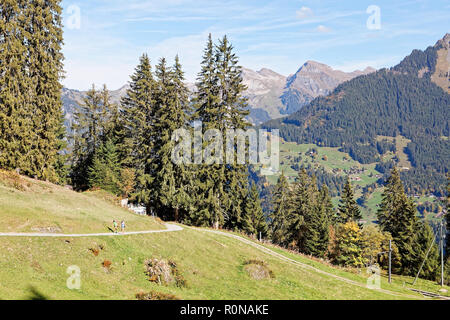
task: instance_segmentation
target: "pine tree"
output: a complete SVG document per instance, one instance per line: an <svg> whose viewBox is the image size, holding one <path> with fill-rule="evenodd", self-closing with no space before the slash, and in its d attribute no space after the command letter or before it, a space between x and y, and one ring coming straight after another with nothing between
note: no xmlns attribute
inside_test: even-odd
<svg viewBox="0 0 450 320"><path fill-rule="evenodd" d="M126 166L135 169L138 175L142 176L149 173L149 169L147 166L148 161L152 155L152 146L151 135L154 121L155 105L155 96L156 84L153 77L150 60L145 53L140 58L139 63L133 75L131 75L130 87L127 91L121 102L121 118L124 125L124 140L121 149L123 156L122 163Z"/></svg>
<svg viewBox="0 0 450 320"><path fill-rule="evenodd" d="M331 197L329 193L329 190L325 183L321 186L320 193L320 203L322 204L325 216L328 224L333 224L335 220L336 217L334 208Z"/></svg>
<svg viewBox="0 0 450 320"><path fill-rule="evenodd" d="M439 249L435 241L435 235L433 230L427 222L423 221L417 221L414 230L412 245L412 253L406 257L407 259L406 263L409 268L404 268L404 273L411 276L415 276L423 262L424 262L421 273L418 275L421 277L430 280L435 280L439 269ZM426 255L428 251L428 257Z"/></svg>
<svg viewBox="0 0 450 320"><path fill-rule="evenodd" d="M168 68L166 64L166 60L162 58L156 68L157 84L155 96L155 107L156 105L155 117L159 121L155 121L153 131L152 130L154 144L153 151L154 157L151 161L151 169L154 173L153 180L150 186L151 198L150 207L158 211L161 216L167 219L173 219L178 222L181 219L180 214L181 209L190 210L190 194L188 188L189 172L184 164L175 164L171 158L175 143L172 139L173 132L178 129L183 128L187 125L188 115L190 108L188 97L188 90L184 84L184 75L177 55L173 68Z"/></svg>
<svg viewBox="0 0 450 320"><path fill-rule="evenodd" d="M221 99L220 107L221 113L224 117L225 129L232 130L247 130L252 125L244 118L249 114L247 100L244 93L247 88L243 83L242 74L242 67L238 65L238 58L233 52L233 47L225 35L219 42L216 48L216 67ZM239 164L237 160L237 153L236 151L233 163L229 164L225 167L225 174L228 181L225 190L229 196L229 205L228 214L225 225L227 228L234 229L241 227L242 206L243 206L247 192L248 184L248 166L244 164ZM233 147L237 152L236 144L233 142Z"/></svg>
<svg viewBox="0 0 450 320"><path fill-rule="evenodd" d="M27 146L31 145L30 136L32 132L31 115L33 111L31 109L25 93L29 81L26 71L26 66L27 48L25 42L25 35L23 20L23 13L25 1L8 0L2 2L2 7L0 11L0 125L0 167L7 169L15 169L26 168L23 156L28 150Z"/></svg>
<svg viewBox="0 0 450 320"><path fill-rule="evenodd" d="M88 180L90 188L100 188L115 194L120 194L120 166L115 144L110 139L104 143L102 143L96 151L91 165L88 169Z"/></svg>
<svg viewBox="0 0 450 320"><path fill-rule="evenodd" d="M244 95L245 87L242 83L241 68L238 64L238 60L233 52L233 48L225 36L215 47L210 35L203 55L202 68L197 79L197 93L194 100L195 110L194 119L202 122L203 130L216 129L225 135L227 129L246 129L248 125L244 118L248 113ZM248 183L247 167L235 161L231 164L219 163L207 164L200 166L196 174L200 197L197 201L199 208L198 212L204 213L208 210L210 223L216 227L225 225L227 228L234 229L241 227L242 212ZM225 155L225 143L222 148L222 155ZM208 142L204 142L205 147Z"/></svg>
<svg viewBox="0 0 450 320"><path fill-rule="evenodd" d="M393 239L397 246L400 254L403 273L406 273L413 268L412 262L414 253L413 240L413 236L418 219L416 216L416 209L413 201L406 196L398 171L395 167L391 173L391 175L386 184L382 197L380 208L377 213L378 220L382 231L388 232L392 235Z"/></svg>
<svg viewBox="0 0 450 320"><path fill-rule="evenodd" d="M243 231L252 236L258 237L260 233L262 237L266 237L268 232L268 228L262 208L261 209L260 196L258 190L255 184L252 184L250 191L245 202L246 203L243 217L242 226Z"/></svg>
<svg viewBox="0 0 450 320"><path fill-rule="evenodd" d="M341 223L344 224L349 221L354 221L358 222L362 217L360 210L354 198L354 194L351 185L350 180L347 176L347 180L343 190L338 210L337 223Z"/></svg>
<svg viewBox="0 0 450 320"><path fill-rule="evenodd" d="M290 221L291 202L290 199L291 191L287 180L283 172L279 178L274 190L272 199L274 207L273 211L270 216L270 225L272 240L273 243L284 246L288 245L289 236L288 234L290 227L289 225Z"/></svg>
<svg viewBox="0 0 450 320"><path fill-rule="evenodd" d="M25 28L27 37L27 67L30 87L27 89L32 93L30 102L33 107L33 137L30 151L27 158L28 174L35 175L39 178L57 182L58 178L55 171L55 166L58 160L58 149L61 145L59 140L61 132L62 106L61 94L62 86L59 81L63 73L63 56L62 51L63 36L60 0L34 0L28 2L24 13L27 23Z"/></svg>
<svg viewBox="0 0 450 320"><path fill-rule="evenodd" d="M295 247L300 251L306 254L313 255L319 257L324 257L328 251L329 239L330 217L332 214L332 209L331 200L326 189L322 191L318 189L315 175L309 177L305 169L302 168L292 196L292 209L290 217L291 222L289 231L290 243L290 247Z"/></svg>
<svg viewBox="0 0 450 320"><path fill-rule="evenodd" d="M84 102L74 114L74 122L72 126L73 151L71 157L72 166L71 173L72 183L75 188L83 190L89 187L88 172L92 164L97 151L100 149L101 145L109 140L113 143L116 143L111 130L114 125L114 116L117 112L117 107L109 102L109 94L105 85L101 91L97 91L94 86L88 91Z"/></svg>
<svg viewBox="0 0 450 320"><path fill-rule="evenodd" d="M32 1L7 1L2 3L0 31L0 63L2 76L0 82L1 91L0 98L0 166L9 169L20 169L22 173L55 182L59 182L58 172L63 173L56 168L61 166L60 152L64 145L63 140L61 88L60 80L63 70L61 47L62 43L62 29L60 0Z"/></svg>

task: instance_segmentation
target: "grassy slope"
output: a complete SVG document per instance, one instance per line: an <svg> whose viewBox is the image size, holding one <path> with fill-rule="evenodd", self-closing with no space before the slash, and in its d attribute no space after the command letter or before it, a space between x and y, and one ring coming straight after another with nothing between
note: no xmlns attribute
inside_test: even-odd
<svg viewBox="0 0 450 320"><path fill-rule="evenodd" d="M111 196L103 192L95 192L77 193L59 186L22 177L9 177L7 173L0 171L0 213L1 217L0 232L38 232L47 228L52 228L61 233L81 233L108 232L108 227L112 227L112 220L125 220L128 231L160 229L164 227L145 217L139 216L114 204Z"/></svg>
<svg viewBox="0 0 450 320"><path fill-rule="evenodd" d="M280 260L234 239L193 229L176 232L114 237L64 238L0 238L0 299L21 299L34 298L39 295L52 299L133 299L137 292L154 290L174 294L184 299L386 299L401 298L365 288L366 274L355 274L275 248L278 252L319 269L357 281L364 286L359 286L340 281L328 275L302 268ZM14 191L2 185L0 199L0 214L5 222L20 220L22 214L29 219L29 226L41 225L43 221L58 221L65 231L88 231L81 228L87 227L94 229L95 224L101 229L103 221L108 222L111 217L103 218L112 209L124 215L130 222L135 217L136 229L142 229L141 223L152 228L162 228L151 219L136 216L91 195L78 194L65 189L46 184L53 192L44 192L35 186L41 183L29 180L31 186L25 191ZM190 284L188 288L183 288L159 286L148 281L143 271L143 261L151 257L174 259ZM258 281L251 279L243 269L243 262L249 259L263 259L275 274L276 278ZM66 285L67 278L66 269L73 264L81 268L81 290L69 290ZM34 211L36 200L45 197L45 201L39 200L41 209L34 216L28 213L24 204L21 210L4 211L12 202L5 194L26 204ZM95 202L95 206L91 205L88 218L77 211L81 200ZM88 249L101 244L104 248L97 257ZM390 288L400 293L412 294L397 283ZM112 270L107 272L101 264L105 259L112 261ZM56 203L67 213L61 216L51 209ZM89 227L85 219L93 222ZM74 213L67 219L68 212ZM60 202L63 195L66 202ZM388 288L384 282L381 287ZM425 282L430 288L432 283Z"/></svg>

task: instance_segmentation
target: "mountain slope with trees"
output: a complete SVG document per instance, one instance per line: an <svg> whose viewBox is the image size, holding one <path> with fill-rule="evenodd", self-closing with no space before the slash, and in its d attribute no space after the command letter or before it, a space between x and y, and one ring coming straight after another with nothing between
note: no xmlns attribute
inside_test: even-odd
<svg viewBox="0 0 450 320"><path fill-rule="evenodd" d="M448 49L448 35L433 47L429 47L426 51L415 51L398 65L390 69L383 69L375 73L358 77L339 86L329 96L317 98L307 106L286 118L266 122L263 127L269 129L280 128L280 134L285 140L300 143L314 143L319 146L340 147L343 152L348 152L352 158L364 164L382 161L382 156L386 150L395 146L384 145L376 138L380 136L395 137L400 135L410 140L405 150L413 167L401 173L409 194L425 190L441 195L445 195L446 175L450 161L449 119L450 95L433 81L439 54Z"/></svg>

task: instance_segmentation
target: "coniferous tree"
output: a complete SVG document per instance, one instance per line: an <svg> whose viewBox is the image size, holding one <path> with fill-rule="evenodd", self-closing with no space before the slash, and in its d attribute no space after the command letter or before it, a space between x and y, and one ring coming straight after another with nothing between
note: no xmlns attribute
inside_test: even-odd
<svg viewBox="0 0 450 320"><path fill-rule="evenodd" d="M59 0L36 1L3 1L0 16L0 74L0 166L9 169L19 169L22 173L55 182L59 182L58 174L64 174L64 170L60 170L64 161L60 150L66 146L63 142L64 134L62 124L61 79L63 67L62 63L63 57L61 52L62 38L61 8Z"/></svg>
<svg viewBox="0 0 450 320"><path fill-rule="evenodd" d="M147 164L152 155L152 144L151 135L154 122L155 104L155 96L156 84L153 77L150 60L145 53L140 58L139 63L133 75L131 75L130 87L127 91L121 102L121 118L124 125L124 136L122 148L123 159L122 161L125 166L135 169L139 176L151 173Z"/></svg>
<svg viewBox="0 0 450 320"><path fill-rule="evenodd" d="M412 254L406 257L407 262L403 262L410 267L404 269L404 273L414 277L423 263L422 269L419 275L423 278L431 280L435 280L439 269L439 249L435 241L435 235L430 225L425 221L417 221L414 230L412 246Z"/></svg>
<svg viewBox="0 0 450 320"><path fill-rule="evenodd" d="M71 176L74 187L82 190L88 188L90 184L88 180L89 174L89 169L93 163L96 152L100 150L102 144L111 139L111 143L115 143L111 129L113 125L114 116L118 108L109 102L109 94L105 85L101 91L97 91L94 86L88 91L84 102L74 114L74 122L72 126L73 133L72 137L73 141L72 162Z"/></svg>
<svg viewBox="0 0 450 320"><path fill-rule="evenodd" d="M173 68L167 67L165 59L161 59L156 68L157 84L155 96L155 107L156 105L155 117L157 120L154 124L152 141L154 141L154 145L153 150L154 156L151 160L151 169L154 174L152 183L150 185L151 198L150 207L160 212L161 215L166 218L171 218L178 222L181 219L180 214L180 210L189 210L190 206L190 193L188 189L189 173L185 164L175 164L171 158L175 143L172 139L172 135L175 130L186 127L189 118L187 118L190 108L188 97L188 90L184 84L184 75L177 55Z"/></svg>
<svg viewBox="0 0 450 320"><path fill-rule="evenodd" d="M210 129L219 130L224 137L226 130L246 129L248 125L244 118L248 114L246 100L243 94L246 88L242 83L241 68L238 64L238 60L233 52L233 48L225 36L215 47L210 34L203 56L202 67L197 80L197 93L194 100L195 110L194 119L202 122L204 132ZM199 189L198 210L199 214L209 216L205 219L211 225L218 227L224 225L228 228L233 229L240 228L245 196L248 183L247 166L236 163L236 156L232 164L224 164L223 160L225 153L225 140L220 155L212 154L222 160L199 166L196 176ZM202 146L206 146L208 142L204 141Z"/></svg>
<svg viewBox="0 0 450 320"><path fill-rule="evenodd" d="M259 192L255 184L253 184L248 195L245 202L245 207L242 224L242 228L247 234L258 237L260 233L262 237L266 237L268 232L268 228L263 211L262 211Z"/></svg>
<svg viewBox="0 0 450 320"><path fill-rule="evenodd" d="M88 169L88 180L90 188L100 188L115 194L120 194L120 167L118 155L116 149L116 145L110 140L109 140L99 146L94 155L92 163Z"/></svg>
<svg viewBox="0 0 450 320"><path fill-rule="evenodd" d="M216 69L221 100L220 103L220 113L222 114L224 123L224 129L229 130L245 130L252 125L244 118L249 114L247 100L244 94L246 87L243 83L242 74L242 67L238 65L238 59L236 55L233 51L233 47L225 35L219 42L216 48ZM236 151L233 163L225 165L225 174L228 182L225 189L229 197L229 208L225 226L230 229L241 227L242 206L243 206L248 187L248 166L244 164L238 164L237 154L238 150L234 147L238 141L234 140L233 147Z"/></svg>
<svg viewBox="0 0 450 320"><path fill-rule="evenodd" d="M315 176L309 177L305 169L302 169L299 174L299 179L294 190L292 202L292 209L290 230L291 244L297 247L301 252L319 257L324 257L328 249L329 239L329 227L330 225L329 214L330 216L328 199L324 202L324 197L327 198L327 194L319 192Z"/></svg>
<svg viewBox="0 0 450 320"><path fill-rule="evenodd" d="M347 180L343 190L340 202L338 209L337 222L344 224L350 221L354 221L358 222L362 217L360 210L354 198L354 194L351 185L350 180L347 176Z"/></svg>
<svg viewBox="0 0 450 320"><path fill-rule="evenodd" d="M403 273L407 273L414 268L413 260L414 251L413 242L415 229L418 219L416 215L416 209L413 201L406 196L398 171L395 167L391 173L391 175L386 184L382 197L380 208L377 213L377 217L382 231L388 232L392 235L393 239L397 246L400 254Z"/></svg>
<svg viewBox="0 0 450 320"><path fill-rule="evenodd" d="M274 209L270 216L270 225L272 240L275 244L286 246L288 245L289 235L289 230L291 203L291 191L287 180L283 172L279 178L277 184L273 193L272 202L273 200Z"/></svg>
<svg viewBox="0 0 450 320"><path fill-rule="evenodd" d="M62 122L62 106L61 93L62 87L60 80L63 73L63 56L62 51L63 36L60 0L35 0L27 2L24 10L27 51L27 72L29 79L28 84L29 102L33 110L32 117L33 121L32 136L32 141L29 152L27 154L28 174L35 175L39 178L46 179L57 182L58 178L55 171L55 167L58 161L59 148L64 147L60 142Z"/></svg>
<svg viewBox="0 0 450 320"><path fill-rule="evenodd" d="M25 42L23 19L23 13L25 1L8 0L3 2L0 12L0 129L0 167L7 169L16 169L25 168L25 160L23 156L27 151L27 145L31 145L30 136L32 131L31 116L32 112L29 101L26 99L25 90L28 87L26 69L27 48Z"/></svg>

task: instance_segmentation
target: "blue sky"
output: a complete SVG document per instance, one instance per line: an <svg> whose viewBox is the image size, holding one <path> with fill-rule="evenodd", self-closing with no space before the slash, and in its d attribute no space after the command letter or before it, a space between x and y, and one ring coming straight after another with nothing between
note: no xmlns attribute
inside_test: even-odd
<svg viewBox="0 0 450 320"><path fill-rule="evenodd" d="M85 90L93 83L97 85L105 84L111 89L117 89L127 82L142 53L147 52L155 64L162 55L171 61L177 53L185 70L187 80L191 81L195 79L208 33L212 33L214 40L227 34L231 40L243 66L256 70L266 67L285 75L293 74L306 60L315 60L345 71L360 69L370 66L377 68L393 66L414 49L424 49L444 36L445 32L450 32L450 0L364 0L354 1L338 0L292 1L252 0L248 1L202 0L63 0L64 18L64 46L66 79L62 82L66 87ZM375 11L366 12L369 6L379 8L380 25L374 17Z"/></svg>

